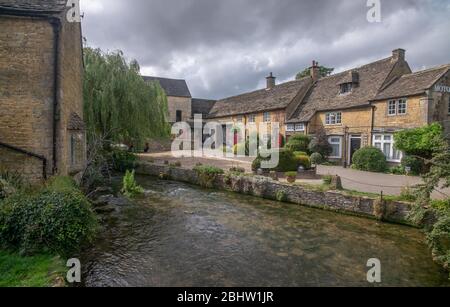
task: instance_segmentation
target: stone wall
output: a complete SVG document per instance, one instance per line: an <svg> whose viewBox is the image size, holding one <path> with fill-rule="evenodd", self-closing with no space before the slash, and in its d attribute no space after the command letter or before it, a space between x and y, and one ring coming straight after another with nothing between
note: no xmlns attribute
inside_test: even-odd
<svg viewBox="0 0 450 307"><path fill-rule="evenodd" d="M176 114L177 110L181 111L182 113L182 120L183 122L187 122L191 119L192 115L192 100L191 98L183 97L178 97L168 96L167 98L168 102L169 120L170 124L176 122Z"/></svg>
<svg viewBox="0 0 450 307"><path fill-rule="evenodd" d="M1 15L0 20L0 87L0 142L43 156L47 159L47 173L52 175L53 167L53 118L54 92L55 39L54 31L49 19L43 18L5 16ZM81 144L76 165L71 165L70 133L67 128L72 113L76 114L82 119L83 113L82 74L83 70L81 32L81 23L68 23L62 14L58 55L59 67L58 76L59 90L58 94L59 104L56 111L57 129L57 170L59 175L66 175L76 173L83 169L86 161L85 152L85 134L81 133ZM42 163L39 159L24 157L11 150L3 149L0 156L0 166L12 170L17 170L26 175L33 182L42 180Z"/></svg>
<svg viewBox="0 0 450 307"><path fill-rule="evenodd" d="M6 143L48 158L51 163L52 147L53 79L54 54L53 49L53 29L48 20L27 18L0 16L0 112L0 142ZM42 177L42 164L39 160L27 157L9 150L2 149L0 157L0 166L26 174L39 176L39 178L29 178L35 181ZM52 167L50 162L47 170L49 174Z"/></svg>
<svg viewBox="0 0 450 307"><path fill-rule="evenodd" d="M292 185L271 180L265 177L251 176L221 175L216 178L213 184L214 189L224 190L274 200L283 200L290 203L366 217L381 219L386 221L409 225L406 218L410 208L410 204L398 202L382 202L378 200L364 197L349 196L339 192L322 192L309 189L296 185ZM192 170L141 162L135 173L143 175L160 176L160 174L165 174L172 180L198 185L201 183L196 172Z"/></svg>

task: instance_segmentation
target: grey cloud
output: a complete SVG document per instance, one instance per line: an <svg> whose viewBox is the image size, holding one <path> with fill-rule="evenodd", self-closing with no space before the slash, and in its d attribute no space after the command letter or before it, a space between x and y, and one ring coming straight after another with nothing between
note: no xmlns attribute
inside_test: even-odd
<svg viewBox="0 0 450 307"><path fill-rule="evenodd" d="M367 10L366 0L312 1L285 0L122 0L81 0L82 2L97 1L103 5L103 11L90 11L87 5L83 25L84 33L90 45L110 50L121 49L126 55L139 61L143 71L167 77L186 78L195 97L219 98L254 89L261 85L268 72L273 71L280 81L292 79L296 72L310 65L311 60L315 59L326 65L342 69L386 56L397 47L407 48L409 63L415 68L450 62L450 26L448 1L428 0L402 0L390 1L382 0L383 23L379 24L369 24L366 19Z"/></svg>

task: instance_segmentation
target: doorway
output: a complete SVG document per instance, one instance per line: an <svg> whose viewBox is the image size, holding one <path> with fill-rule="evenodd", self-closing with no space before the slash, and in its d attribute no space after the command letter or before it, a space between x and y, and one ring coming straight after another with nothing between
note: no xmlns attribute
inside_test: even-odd
<svg viewBox="0 0 450 307"><path fill-rule="evenodd" d="M349 147L348 154L349 152L348 161L348 165L350 165L352 164L353 156L357 150L361 149L362 143L362 139L361 135L350 135L349 138Z"/></svg>

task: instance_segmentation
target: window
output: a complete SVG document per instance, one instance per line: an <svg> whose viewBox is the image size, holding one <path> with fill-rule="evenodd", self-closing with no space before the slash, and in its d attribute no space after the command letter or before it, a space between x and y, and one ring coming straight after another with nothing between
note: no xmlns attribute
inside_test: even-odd
<svg viewBox="0 0 450 307"><path fill-rule="evenodd" d="M303 123L299 123L301 124L296 124L295 127L295 131L301 132L305 131L305 124Z"/></svg>
<svg viewBox="0 0 450 307"><path fill-rule="evenodd" d="M332 152L329 158L338 159L342 158L342 137L338 136L331 136L333 137L329 137L329 142L332 148Z"/></svg>
<svg viewBox="0 0 450 307"><path fill-rule="evenodd" d="M243 122L243 116L238 116L236 120L236 122L241 123Z"/></svg>
<svg viewBox="0 0 450 307"><path fill-rule="evenodd" d="M341 112L338 112L334 113L327 113L326 116L326 125L335 125L342 124L342 114Z"/></svg>
<svg viewBox="0 0 450 307"><path fill-rule="evenodd" d="M377 134L373 136L373 145L384 153L386 157L389 162L401 162L402 158L402 153L395 148L394 139L393 135L389 134L384 135L382 134Z"/></svg>
<svg viewBox="0 0 450 307"><path fill-rule="evenodd" d="M178 110L176 112L176 122L181 122L182 120L182 111Z"/></svg>
<svg viewBox="0 0 450 307"><path fill-rule="evenodd" d="M345 83L340 85L340 94L346 94L352 92L353 86L353 84L351 83Z"/></svg>
<svg viewBox="0 0 450 307"><path fill-rule="evenodd" d="M388 115L391 116L399 115L403 115L407 114L407 100L405 99L401 99L397 100L392 100L388 102Z"/></svg>
<svg viewBox="0 0 450 307"><path fill-rule="evenodd" d="M397 112L396 105L396 101L389 101L388 104L388 115L393 116L394 114L395 116Z"/></svg>
<svg viewBox="0 0 450 307"><path fill-rule="evenodd" d="M407 101L406 99L402 99L398 101L398 109L397 113L400 115L405 115L407 112Z"/></svg>
<svg viewBox="0 0 450 307"><path fill-rule="evenodd" d="M74 134L71 134L70 137L70 154L71 166L77 165L76 164L76 139Z"/></svg>
<svg viewBox="0 0 450 307"><path fill-rule="evenodd" d="M252 114L253 115L249 115L248 120L249 123L255 123L256 121L256 115Z"/></svg>
<svg viewBox="0 0 450 307"><path fill-rule="evenodd" d="M291 132L295 131L295 125L293 124L288 124L286 128L286 131Z"/></svg>
<svg viewBox="0 0 450 307"><path fill-rule="evenodd" d="M271 113L269 112L265 112L263 117L263 121L266 122L271 122Z"/></svg>

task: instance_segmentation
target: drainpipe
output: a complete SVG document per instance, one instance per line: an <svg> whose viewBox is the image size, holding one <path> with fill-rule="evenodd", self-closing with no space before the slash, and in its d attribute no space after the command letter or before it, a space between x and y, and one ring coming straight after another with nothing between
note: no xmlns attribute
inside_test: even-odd
<svg viewBox="0 0 450 307"><path fill-rule="evenodd" d="M54 78L53 85L54 89L53 98L53 111L52 122L53 128L52 143L52 158L53 162L52 171L53 176L58 172L57 165L57 136L57 125L60 118L58 111L59 103L59 53L59 41L61 26L61 21L57 18L51 18L49 23L53 26L54 40Z"/></svg>

